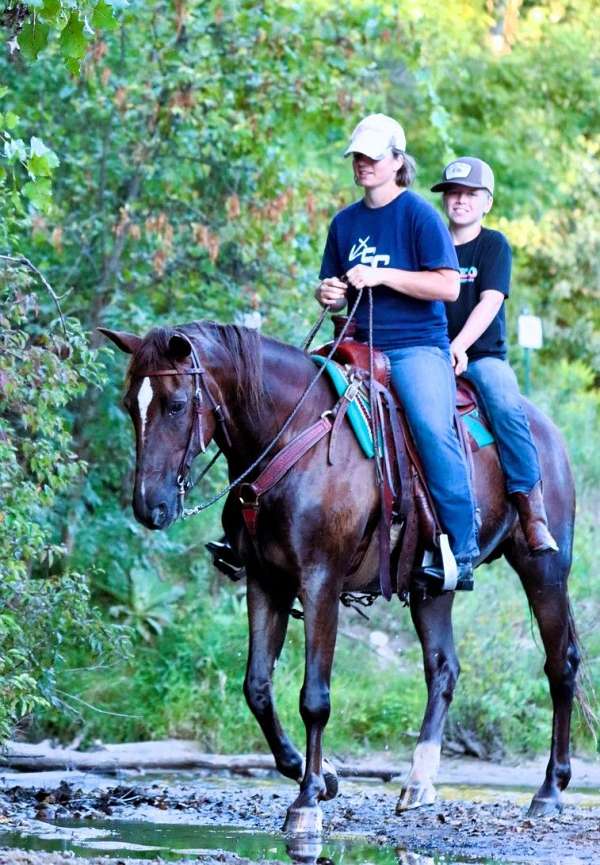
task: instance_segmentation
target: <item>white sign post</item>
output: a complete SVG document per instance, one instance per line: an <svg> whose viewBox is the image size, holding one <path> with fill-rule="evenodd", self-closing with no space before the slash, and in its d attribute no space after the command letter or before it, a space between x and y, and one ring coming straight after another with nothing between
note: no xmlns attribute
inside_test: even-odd
<svg viewBox="0 0 600 865"><path fill-rule="evenodd" d="M524 309L518 320L518 343L524 348L524 366L525 374L524 391L526 395L529 395L530 389L531 367L531 351L542 348L543 340L542 321L540 317L529 314L527 309Z"/></svg>

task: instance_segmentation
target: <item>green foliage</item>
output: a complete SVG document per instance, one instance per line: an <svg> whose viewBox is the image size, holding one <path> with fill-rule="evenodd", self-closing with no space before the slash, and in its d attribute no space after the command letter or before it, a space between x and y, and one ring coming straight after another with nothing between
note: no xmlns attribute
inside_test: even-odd
<svg viewBox="0 0 600 865"><path fill-rule="evenodd" d="M16 137L21 124L20 117L9 109L0 115L0 190L0 249L8 249L23 230L30 225L29 207L44 213L50 212L52 198L51 177L60 163L56 153L37 136L31 135L28 145L23 138ZM9 90L0 87L0 109Z"/></svg>
<svg viewBox="0 0 600 865"><path fill-rule="evenodd" d="M111 605L108 610L111 616L123 620L125 625L133 628L145 641L150 642L153 635L161 635L164 627L172 623L176 603L185 593L183 587L170 585L156 575L147 562L144 567L133 567L129 572L129 584L127 592L120 592L114 588L108 590L120 603Z"/></svg>
<svg viewBox="0 0 600 865"><path fill-rule="evenodd" d="M77 322L69 322L68 333L71 356L64 360L64 342L44 322L42 306L27 277L0 269L0 384L3 396L0 412L0 548L3 554L0 563L0 741L9 735L13 723L41 705L56 699L55 679L68 646L84 644L92 655L122 651L125 643L116 628L107 628L96 609L91 608L89 583L85 575L64 569L67 525L59 524L55 508L82 475L85 465L71 449L71 430L64 408L89 385L99 383L98 370Z"/></svg>
<svg viewBox="0 0 600 865"><path fill-rule="evenodd" d="M226 587L217 597L206 596L204 587L196 587L195 598L189 596L175 622L154 644L142 643L135 649L135 662L112 670L111 675L93 673L71 675L64 686L85 693L87 701L130 717L113 717L86 711L79 725L71 723L67 733L84 732L86 738L121 739L159 738L175 736L193 738L209 750L233 752L264 749L263 735L247 708L242 692L247 644L247 622L243 596ZM359 646L364 658L358 670L356 664L357 642L342 634L339 639L333 682L333 717L326 736L328 751L361 752L369 748L406 747L409 741L405 732L412 729L423 708L423 689L418 646L411 650L411 668L398 673L388 670L382 676L376 656L368 646ZM298 695L304 672L303 626L293 620L275 678L276 700L281 719L301 748L306 734L298 713ZM65 720L54 710L44 712L45 724L64 729Z"/></svg>
<svg viewBox="0 0 600 865"><path fill-rule="evenodd" d="M247 630L239 599L209 570L201 545L219 530L217 509L165 533L147 533L130 515L133 451L129 422L119 403L125 360L108 349L91 356L89 337L99 323L142 332L154 324L206 318L243 321L247 313L260 313L265 332L298 344L316 315L312 297L326 226L334 211L357 196L342 151L350 128L366 111L387 111L402 120L419 167L417 191L426 192L448 158L467 152L489 159L497 174L497 195L489 224L505 230L515 248L515 280L509 308L510 325L524 304L544 318L546 346L536 361L537 400L551 411L569 441L581 501L572 584L585 645L598 657L593 622L598 613L593 551L597 543L599 465L592 435L598 416L598 265L600 100L593 3L522 3L520 18L509 22L504 5L456 0L385 4L229 0L159 4L102 0L34 0L23 18L5 19L21 49L0 58L0 251L15 251L34 260L63 296L74 354L63 359L46 301L14 275L2 298L8 311L1 323L5 352L0 370L13 409L0 414L6 432L0 450L12 523L0 525L19 589L8 598L24 597L17 623L75 614L47 658L60 691L132 717L117 718L80 707L67 718L57 704L38 713L49 729L64 734L80 727L104 738L194 734L214 748L262 747L262 739L240 696ZM478 592L456 604L463 674L451 718L489 743L534 750L546 747L549 723L541 654L530 639L523 595L507 568L496 566L480 579ZM358 675L351 643L342 635L335 666L334 719L327 738L336 748L395 747L402 730L415 729L423 702L419 655L413 641L404 668L378 677L370 654ZM90 590L107 615L132 629L135 658L87 674L69 670L90 664L87 651L67 646L74 634L80 644L100 626L86 604ZM11 625L2 625L25 660L1 668L12 717L30 709L47 692L31 654L32 641L19 646ZM302 740L296 701L303 661L299 626L294 623L278 675L283 716ZM208 494L226 478L217 467L198 495ZM84 607L77 607L72 574L82 574Z"/></svg>
<svg viewBox="0 0 600 865"><path fill-rule="evenodd" d="M119 25L114 12L130 5L127 0L30 0L26 5L9 2L6 6L3 16L5 26L12 30L13 37L23 58L28 61L34 61L47 47L55 36L67 68L73 74L78 74L81 63L94 37L104 31L114 29Z"/></svg>

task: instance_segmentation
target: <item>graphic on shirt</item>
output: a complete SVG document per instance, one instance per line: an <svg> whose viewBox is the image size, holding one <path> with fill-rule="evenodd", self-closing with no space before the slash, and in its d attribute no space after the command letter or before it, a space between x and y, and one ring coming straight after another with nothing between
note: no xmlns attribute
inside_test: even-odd
<svg viewBox="0 0 600 865"><path fill-rule="evenodd" d="M477 277L478 273L478 268L475 266L468 267L460 267L460 280L461 284L466 282L467 283L474 283Z"/></svg>
<svg viewBox="0 0 600 865"><path fill-rule="evenodd" d="M377 254L376 246L367 246L370 236L363 238L359 238L358 243L353 244L348 255L348 260L351 262L359 258L362 264L374 267L383 266L388 266L390 261L390 256L385 254Z"/></svg>

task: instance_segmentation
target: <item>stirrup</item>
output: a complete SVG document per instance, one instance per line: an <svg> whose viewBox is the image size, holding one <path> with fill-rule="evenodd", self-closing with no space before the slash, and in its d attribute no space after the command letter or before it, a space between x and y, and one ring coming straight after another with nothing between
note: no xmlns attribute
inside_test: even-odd
<svg viewBox="0 0 600 865"><path fill-rule="evenodd" d="M212 541L205 544L205 548L211 553L214 567L233 581L236 582L242 579L246 576L245 566L239 560L236 554L228 543L216 541Z"/></svg>
<svg viewBox="0 0 600 865"><path fill-rule="evenodd" d="M438 536L439 550L426 550L420 567L416 573L431 582L432 588L436 588L438 592L456 590L459 576L459 571L457 563L450 546L447 534L442 533Z"/></svg>
<svg viewBox="0 0 600 865"><path fill-rule="evenodd" d="M413 577L416 587L424 590L428 594L434 596L449 591L472 591L474 587L473 570L471 559L457 562L450 548L447 535L442 533L439 537L439 552L427 550L424 555L421 567L416 570Z"/></svg>

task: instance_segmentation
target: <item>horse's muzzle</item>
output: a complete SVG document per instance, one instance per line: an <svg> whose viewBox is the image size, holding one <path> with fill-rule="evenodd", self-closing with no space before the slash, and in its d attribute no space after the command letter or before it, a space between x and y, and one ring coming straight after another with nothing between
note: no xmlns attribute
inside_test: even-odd
<svg viewBox="0 0 600 865"><path fill-rule="evenodd" d="M151 530L160 530L169 526L175 518L175 514L166 501L161 501L155 504L141 504L134 499L133 508L136 519L147 528Z"/></svg>

